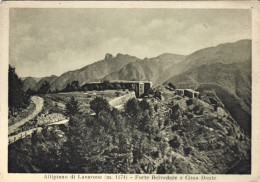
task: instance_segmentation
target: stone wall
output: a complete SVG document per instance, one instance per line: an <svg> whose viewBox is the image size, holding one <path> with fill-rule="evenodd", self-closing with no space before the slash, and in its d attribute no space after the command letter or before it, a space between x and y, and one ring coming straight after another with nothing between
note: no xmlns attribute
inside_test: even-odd
<svg viewBox="0 0 260 182"><path fill-rule="evenodd" d="M51 123L60 121L66 119L66 118L63 114L57 113L53 113L51 114L42 114L42 115L37 117L37 121L38 125L49 124Z"/></svg>
<svg viewBox="0 0 260 182"><path fill-rule="evenodd" d="M109 101L109 104L113 107L117 107L117 106L125 104L128 100L132 98L136 98L135 92L131 92L125 95L121 96Z"/></svg>

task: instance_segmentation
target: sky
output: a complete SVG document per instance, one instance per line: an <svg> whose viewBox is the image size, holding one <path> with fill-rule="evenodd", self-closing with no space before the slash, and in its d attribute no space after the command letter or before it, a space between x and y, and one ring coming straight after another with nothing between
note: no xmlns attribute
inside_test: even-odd
<svg viewBox="0 0 260 182"><path fill-rule="evenodd" d="M96 8L88 9L84 8L80 9L74 8L69 9L61 8L13 8L10 10L9 41L9 63L16 68L17 74L21 77L29 76L40 77L54 75L58 76L67 71L78 69L97 61L104 59L106 52L115 56L117 53L128 54L142 59L146 57L150 58L165 53L171 53L184 55L188 55L200 49L228 42L233 42L243 39L251 39L251 10L211 9L108 9Z"/></svg>

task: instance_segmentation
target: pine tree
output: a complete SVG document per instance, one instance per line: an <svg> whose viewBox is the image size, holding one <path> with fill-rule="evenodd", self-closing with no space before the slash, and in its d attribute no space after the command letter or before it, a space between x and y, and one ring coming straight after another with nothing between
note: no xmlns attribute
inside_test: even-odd
<svg viewBox="0 0 260 182"><path fill-rule="evenodd" d="M75 115L75 114L79 113L79 105L78 100L74 99L76 98L72 96L70 100L66 103L66 115L70 117Z"/></svg>
<svg viewBox="0 0 260 182"><path fill-rule="evenodd" d="M95 99L90 102L90 107L96 114L97 115L103 110L109 110L110 107L109 104L106 99L105 99L101 97L96 97Z"/></svg>
<svg viewBox="0 0 260 182"><path fill-rule="evenodd" d="M11 114L15 111L20 109L21 108L25 108L29 103L29 96L24 93L22 86L22 82L20 78L18 76L15 71L15 68L9 65L8 78L9 79L8 96L9 110L11 113Z"/></svg>

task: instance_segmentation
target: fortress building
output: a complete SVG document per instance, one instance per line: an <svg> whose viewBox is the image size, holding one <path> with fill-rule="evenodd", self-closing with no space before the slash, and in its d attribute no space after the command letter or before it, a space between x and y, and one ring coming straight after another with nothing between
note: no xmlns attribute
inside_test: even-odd
<svg viewBox="0 0 260 182"><path fill-rule="evenodd" d="M198 98L200 93L192 89L176 89L176 93L179 95L184 96L186 96L190 98L194 98L194 97Z"/></svg>
<svg viewBox="0 0 260 182"><path fill-rule="evenodd" d="M117 80L110 80L112 81L107 81L105 85L105 81L103 82L90 82L83 85L83 89L86 88L88 89L86 90L97 90L97 88L99 88L103 90L116 89L127 89L135 92L136 97L141 97L147 94L149 90L152 86L153 85L152 82L148 81L135 81Z"/></svg>
<svg viewBox="0 0 260 182"><path fill-rule="evenodd" d="M125 86L125 88L132 90L134 90L136 95L136 97L141 97L146 94L147 94L149 90L152 86L152 82L148 81L132 81L116 80L112 80L114 81L110 81L110 83L115 84L120 84Z"/></svg>

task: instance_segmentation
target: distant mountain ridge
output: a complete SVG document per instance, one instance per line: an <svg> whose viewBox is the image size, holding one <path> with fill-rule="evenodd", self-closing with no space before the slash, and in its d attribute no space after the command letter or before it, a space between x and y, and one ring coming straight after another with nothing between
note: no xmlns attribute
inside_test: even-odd
<svg viewBox="0 0 260 182"><path fill-rule="evenodd" d="M37 81L32 77L24 77L26 78L22 78L23 88L24 91L26 91L30 88L31 89L35 88L35 87L37 83Z"/></svg>
<svg viewBox="0 0 260 182"><path fill-rule="evenodd" d="M236 42L221 44L217 46L202 49L186 56L167 53L151 58L140 59L136 57L128 55L118 54L115 57L110 54L106 54L104 59L77 70L67 72L58 77L44 77L38 82L31 77L25 78L23 81L25 90L29 88L35 88L36 91L44 81L50 82L50 91L62 90L73 81L78 81L81 86L88 82L107 80L139 80L152 81L153 85L157 86L162 84L166 85L170 82L179 88L184 88L205 89L214 91L218 96L231 114L244 130L250 134L251 120L251 61L252 57L251 48L251 40L241 40Z"/></svg>
<svg viewBox="0 0 260 182"><path fill-rule="evenodd" d="M115 58L112 54L106 54L104 59L89 65L77 70L67 72L63 74L54 81L51 85L51 90L61 90L65 88L67 84L68 84L75 80L79 81L79 84L82 85L86 83L86 82L95 81L101 80L104 76L109 74L115 71L120 69L125 65L135 61L139 58L132 56L120 54L117 54Z"/></svg>
<svg viewBox="0 0 260 182"><path fill-rule="evenodd" d="M50 75L52 76L41 77L43 78L33 77L23 77L22 80L23 86L23 90L26 91L29 89L37 91L42 85L44 81L46 81L50 83L51 83L57 78L59 77L55 75Z"/></svg>
<svg viewBox="0 0 260 182"><path fill-rule="evenodd" d="M36 85L35 88L36 91L39 90L42 85L45 81L49 82L51 84L59 77L55 75L51 75L51 76L44 77L39 80Z"/></svg>
<svg viewBox="0 0 260 182"><path fill-rule="evenodd" d="M220 45L199 50L187 56L178 55L170 54L164 54L155 58L145 59L130 63L129 65L125 65L122 69L112 73L103 78L103 80L107 79L109 80L113 79L120 80L120 78L127 80L148 80L153 82L155 86L161 84L173 76L183 73L191 68L198 67L202 65L207 65L211 64L220 63L227 64L237 62L251 61L251 40L242 40L232 43L220 44Z"/></svg>
<svg viewBox="0 0 260 182"><path fill-rule="evenodd" d="M184 60L185 56L181 55L169 54L164 54L154 58L146 58L142 60L138 60L134 62L130 63L126 65L121 69L110 74L105 76L102 80L144 80L151 81L156 85L161 83L160 80L166 81L165 80L171 76L168 74L166 75L162 73L168 72L169 68Z"/></svg>
<svg viewBox="0 0 260 182"><path fill-rule="evenodd" d="M187 56L167 53L151 58L140 59L136 57L128 55L118 54L115 57L110 54L106 54L104 59L77 70L69 71L56 78L51 80L51 91L60 90L64 89L66 85L76 80L81 85L91 81L112 80L143 80L152 81L155 86L162 84L173 76L184 73L186 71L192 68L198 67L202 65L207 65L217 63L229 64L235 62L251 61L251 40L242 40L232 43L219 44L220 45L199 50ZM36 83L28 82L25 88L29 88ZM39 83L37 87L39 89Z"/></svg>

